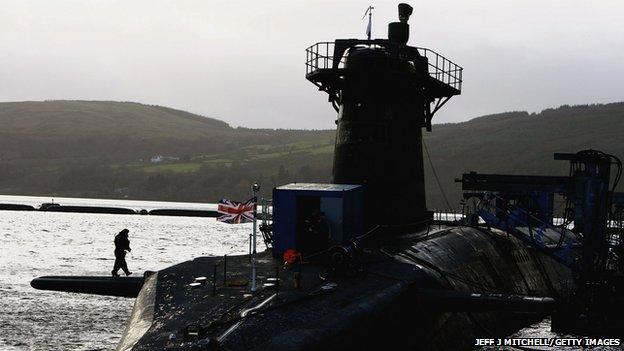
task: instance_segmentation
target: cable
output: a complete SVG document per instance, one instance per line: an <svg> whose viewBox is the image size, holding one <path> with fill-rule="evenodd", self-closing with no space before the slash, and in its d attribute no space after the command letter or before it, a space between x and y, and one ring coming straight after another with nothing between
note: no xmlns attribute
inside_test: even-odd
<svg viewBox="0 0 624 351"><path fill-rule="evenodd" d="M448 199L441 184L435 168L431 158L427 147L424 139L423 138L422 143L422 144L426 154L434 176L437 184L445 202L448 208L452 210L455 212Z"/></svg>
<svg viewBox="0 0 624 351"><path fill-rule="evenodd" d="M620 180L622 173L622 163L620 159L614 155L610 154L608 156L615 161L615 164L618 168L614 182L613 186L611 190L612 192L615 191L616 188Z"/></svg>

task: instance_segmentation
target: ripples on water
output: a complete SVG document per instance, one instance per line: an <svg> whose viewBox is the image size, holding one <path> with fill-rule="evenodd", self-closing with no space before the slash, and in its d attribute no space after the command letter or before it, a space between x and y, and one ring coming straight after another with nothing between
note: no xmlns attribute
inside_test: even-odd
<svg viewBox="0 0 624 351"><path fill-rule="evenodd" d="M133 299L33 290L29 284L32 278L44 275L109 275L113 265L114 235L124 228L129 228L132 252L127 255L129 269L139 275L146 270L158 270L176 263L204 255L222 255L226 253L244 253L248 247L247 240L251 225L224 225L211 218L37 212L0 211L0 335L0 350L112 350L119 340L133 305ZM123 207L124 202L116 202Z"/></svg>
<svg viewBox="0 0 624 351"><path fill-rule="evenodd" d="M132 251L127 257L129 269L139 275L146 270L159 270L176 263L204 255L220 255L246 252L251 225L226 225L209 218L35 212L0 211L0 346L0 350L113 350L120 338L133 305L133 299L33 290L29 284L32 278L44 275L109 275L113 265L114 235L124 228L129 228ZM513 334L513 337L562 337L551 332L548 319ZM165 207L172 204L108 200L97 203L106 206L123 206L137 209ZM42 198L0 197L0 202L42 204ZM95 200L55 199L64 204L93 204ZM209 208L214 209L215 205L177 204L179 208ZM622 350L618 348L592 348L596 350ZM494 348L481 348L488 351Z"/></svg>

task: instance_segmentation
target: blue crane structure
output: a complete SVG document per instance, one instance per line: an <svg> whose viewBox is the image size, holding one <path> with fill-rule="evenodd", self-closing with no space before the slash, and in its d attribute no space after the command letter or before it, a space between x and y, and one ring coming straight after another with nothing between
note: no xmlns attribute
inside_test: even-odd
<svg viewBox="0 0 624 351"><path fill-rule="evenodd" d="M537 250L543 252L571 269L574 273L576 286L574 294L563 302L560 313L553 315L553 325L567 331L589 331L603 328L603 323L598 323L587 315L592 313L604 320L605 311L615 304L622 304L624 250L623 233L624 193L614 192L621 177L622 167L621 161L616 157L597 150L585 150L577 153L556 153L553 159L570 161L570 171L568 176L537 176L466 173L457 182L461 181L465 199L475 198L480 201L471 217L473 225L483 224L503 231L518 238ZM562 213L556 214L554 210L556 196L565 207ZM611 318L607 318L612 325L622 325Z"/></svg>

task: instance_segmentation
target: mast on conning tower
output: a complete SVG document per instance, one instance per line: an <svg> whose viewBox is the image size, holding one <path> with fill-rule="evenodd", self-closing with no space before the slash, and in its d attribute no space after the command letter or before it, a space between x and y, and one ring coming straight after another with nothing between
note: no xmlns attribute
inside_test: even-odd
<svg viewBox="0 0 624 351"><path fill-rule="evenodd" d="M431 121L435 113L453 96L461 94L462 68L439 54L426 48L408 46L409 32L408 20L413 10L410 5L401 3L399 7L399 22L390 23L388 27L388 38L364 40L352 39L338 39L333 42L320 42L309 47L306 51L306 78L329 95L329 101L338 113L333 175L333 182L340 184L360 184L365 186L365 201L366 225L369 229L379 225L387 225L397 228L416 228L424 226L432 216L426 207L425 198L421 127L431 131Z"/></svg>
<svg viewBox="0 0 624 351"><path fill-rule="evenodd" d="M371 40L372 30L372 11L374 8L373 6L369 6L366 11L362 19L364 19L368 13L368 22L366 31L367 39L370 40Z"/></svg>

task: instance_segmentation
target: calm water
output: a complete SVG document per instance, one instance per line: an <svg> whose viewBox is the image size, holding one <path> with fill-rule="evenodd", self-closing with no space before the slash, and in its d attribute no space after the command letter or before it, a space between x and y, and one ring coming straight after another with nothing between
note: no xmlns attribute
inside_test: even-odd
<svg viewBox="0 0 624 351"><path fill-rule="evenodd" d="M120 229L129 228L132 251L127 257L130 270L140 274L146 270L158 270L179 262L203 255L218 255L246 252L250 225L226 225L209 218L175 217L125 215L0 211L0 350L113 350L121 335L133 304L133 299L105 297L33 290L28 283L32 278L44 275L109 275L113 264L113 237ZM214 204L167 203L131 201L70 199L54 198L55 202L68 205L83 204L127 207L137 209L170 208L192 208L214 209ZM512 337L558 337L549 329L549 321L545 320L517 333ZM0 203L20 203L38 205L45 202L51 202L51 198L0 196ZM592 348L598 350L615 350L615 348Z"/></svg>
<svg viewBox="0 0 624 351"><path fill-rule="evenodd" d="M127 257L130 270L140 274L146 270L156 270L202 255L221 255L227 253L243 253L248 249L247 240L251 225L226 225L209 218L64 213L0 211L0 350L112 350L122 334L133 304L133 299L105 297L33 290L28 283L32 278L44 275L109 275L113 264L113 237L120 229L129 228L132 251ZM164 207L160 203L113 201L97 202L107 206L115 205L136 208L151 208ZM11 202L41 204L51 199L26 198L31 202L19 201L14 197L0 197L0 202ZM165 205L170 208L214 208L214 205L183 204L176 206ZM61 204L95 204L92 200L84 202L80 200L54 199Z"/></svg>

